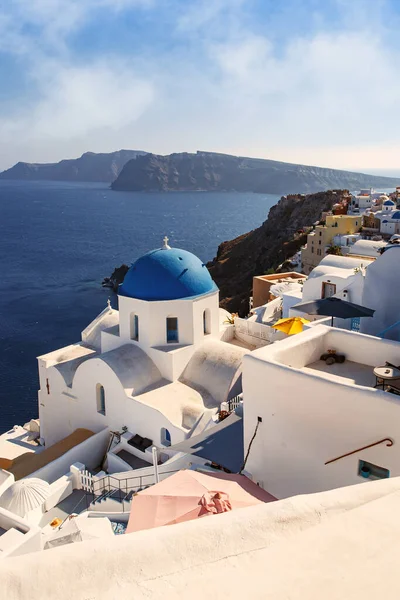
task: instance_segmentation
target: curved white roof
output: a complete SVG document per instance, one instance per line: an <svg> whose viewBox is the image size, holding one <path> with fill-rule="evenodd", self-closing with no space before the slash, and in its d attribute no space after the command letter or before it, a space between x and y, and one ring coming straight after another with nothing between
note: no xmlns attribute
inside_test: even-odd
<svg viewBox="0 0 400 600"><path fill-rule="evenodd" d="M147 388L161 381L162 376L159 370L155 364L145 352L137 345L127 344L105 353L104 353L97 358L107 364L116 374L125 390L132 390L132 394L140 394Z"/></svg>
<svg viewBox="0 0 400 600"><path fill-rule="evenodd" d="M1 507L19 516L23 517L29 512L41 506L50 494L50 486L46 481L36 478L26 478L16 482L6 489L0 498L0 507Z"/></svg>
<svg viewBox="0 0 400 600"><path fill-rule="evenodd" d="M243 356L248 352L242 348L217 340L210 340L205 342L196 350L188 364L182 376L182 381L190 385L199 386L208 391L216 402L220 403L227 400L229 392L234 382L238 378Z"/></svg>
<svg viewBox="0 0 400 600"><path fill-rule="evenodd" d="M351 258L343 256L327 255L322 260L319 265L312 270L309 276L309 279L312 279L328 273L332 273L334 269L339 269L345 271L354 271L355 268L359 268L362 264L364 265L369 263L371 259L362 260L358 258Z"/></svg>
<svg viewBox="0 0 400 600"><path fill-rule="evenodd" d="M374 257L376 258L380 256L379 249L386 246L388 244L384 241L359 240L350 248L350 254L355 254L363 256Z"/></svg>
<svg viewBox="0 0 400 600"><path fill-rule="evenodd" d="M111 328L119 326L119 311L109 308L105 308L82 332L82 341L99 351L101 350L101 332Z"/></svg>

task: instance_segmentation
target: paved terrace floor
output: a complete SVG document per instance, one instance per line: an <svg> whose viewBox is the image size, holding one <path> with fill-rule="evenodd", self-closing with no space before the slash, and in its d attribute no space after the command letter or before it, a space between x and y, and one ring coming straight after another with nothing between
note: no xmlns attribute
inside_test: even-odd
<svg viewBox="0 0 400 600"><path fill-rule="evenodd" d="M303 371L313 374L316 371L322 372L337 377L347 384L352 383L363 386L373 388L375 384L375 377L373 373L373 367L359 363L346 360L343 364L335 363L332 365L327 365L323 360L318 360L303 367Z"/></svg>
<svg viewBox="0 0 400 600"><path fill-rule="evenodd" d="M63 520L69 515L73 513L79 514L87 509L87 506L85 498L86 494L83 490L74 490L70 495L60 502L54 507L44 514L39 524L40 527L43 527L51 522L54 518L59 518ZM93 498L89 495L88 502Z"/></svg>

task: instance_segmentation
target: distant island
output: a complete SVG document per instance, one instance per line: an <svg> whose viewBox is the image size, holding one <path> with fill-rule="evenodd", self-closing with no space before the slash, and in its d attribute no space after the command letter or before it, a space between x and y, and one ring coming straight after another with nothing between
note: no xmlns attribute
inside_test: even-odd
<svg viewBox="0 0 400 600"><path fill-rule="evenodd" d="M0 174L0 179L32 180L97 181L110 183L113 190L147 192L188 191L228 191L266 193L275 194L308 193L335 188L346 188L352 190L371 187L378 188L392 188L400 184L400 178L386 177L313 166L308 166L263 159L240 157L212 152L178 153L163 156L136 150L121 150L116 152L106 154L86 153L77 159L65 160L52 164L34 164L20 162Z"/></svg>
<svg viewBox="0 0 400 600"><path fill-rule="evenodd" d="M367 187L386 188L400 186L400 178L389 178L326 168L293 164L264 159L246 158L210 152L199 151L195 154L181 153L162 156L149 153L128 162L112 185L113 190L158 192L165 191L230 191L268 193L274 194L307 193L334 188L346 188L353 190Z"/></svg>
<svg viewBox="0 0 400 600"><path fill-rule="evenodd" d="M146 152L138 150L120 150L112 153L98 153L86 152L81 157L74 159L68 159L55 163L40 164L34 163L19 162L11 168L0 173L0 179L17 180L37 180L60 181L72 181L103 182L110 183L116 179L127 162Z"/></svg>

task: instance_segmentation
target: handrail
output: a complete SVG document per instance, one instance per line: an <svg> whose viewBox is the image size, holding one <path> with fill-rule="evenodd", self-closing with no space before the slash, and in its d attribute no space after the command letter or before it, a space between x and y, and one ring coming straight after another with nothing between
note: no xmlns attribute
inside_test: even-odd
<svg viewBox="0 0 400 600"><path fill-rule="evenodd" d="M363 447L357 449L342 455L328 461L323 464L327 465L343 458L364 450L386 442L386 446L390 447L394 445L394 441L390 438L384 438L376 442Z"/></svg>
<svg viewBox="0 0 400 600"><path fill-rule="evenodd" d="M154 479L154 474L152 473L150 474L133 476L126 478L116 478L111 475L107 475L100 479L94 480L92 486L93 491L98 491L107 487L117 490L125 489L127 491L128 489L128 482L134 481L135 482L139 482L139 487L142 487L143 482L146 478L150 478ZM166 474L171 474L175 473L181 469L176 469L169 471L164 471L160 472L161 475ZM130 483L129 488L136 487ZM118 483L112 483L111 480L112 480Z"/></svg>

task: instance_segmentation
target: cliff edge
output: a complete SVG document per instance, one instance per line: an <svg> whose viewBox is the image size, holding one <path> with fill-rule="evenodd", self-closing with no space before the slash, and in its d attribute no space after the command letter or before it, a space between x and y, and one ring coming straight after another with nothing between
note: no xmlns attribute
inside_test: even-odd
<svg viewBox="0 0 400 600"><path fill-rule="evenodd" d="M120 150L112 153L98 153L86 152L80 158L63 160L57 163L50 163L46 164L19 162L11 168L0 173L0 179L19 180L75 181L102 182L110 183L115 180L127 162L134 159L139 155L145 154L144 152L135 150Z"/></svg>
<svg viewBox="0 0 400 600"><path fill-rule="evenodd" d="M279 194L298 193L309 193L327 189L346 188L353 190L370 187L387 188L400 185L400 179L380 177L371 175L318 167L293 164L270 160L240 157L210 152L199 151L195 154L179 153L163 156L149 153L127 162L111 188L115 190L147 192L182 191L229 191Z"/></svg>
<svg viewBox="0 0 400 600"><path fill-rule="evenodd" d="M252 293L252 276L265 274L267 270L276 268L295 254L306 243L307 235L299 230L311 226L320 219L322 212L330 210L335 203L341 200L344 195L348 194L348 190L330 190L325 192L320 192L306 195L300 194L283 196L277 204L271 208L267 220L258 228L242 235L230 241L223 242L218 249L217 255L207 266L214 280L220 289L220 305L231 312L237 312L242 315L248 314L249 298Z"/></svg>

